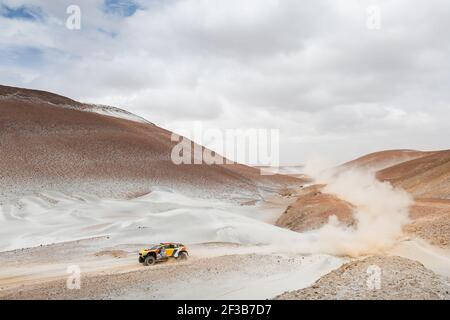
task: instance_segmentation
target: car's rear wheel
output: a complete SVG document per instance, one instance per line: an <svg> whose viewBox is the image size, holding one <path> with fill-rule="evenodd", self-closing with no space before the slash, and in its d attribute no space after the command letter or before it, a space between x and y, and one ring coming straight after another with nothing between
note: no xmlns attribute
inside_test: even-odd
<svg viewBox="0 0 450 320"><path fill-rule="evenodd" d="M188 256L186 252L180 252L178 258L181 260L185 260L189 257Z"/></svg>
<svg viewBox="0 0 450 320"><path fill-rule="evenodd" d="M152 265L156 263L156 260L154 256L150 255L148 255L144 260L144 265L148 266Z"/></svg>

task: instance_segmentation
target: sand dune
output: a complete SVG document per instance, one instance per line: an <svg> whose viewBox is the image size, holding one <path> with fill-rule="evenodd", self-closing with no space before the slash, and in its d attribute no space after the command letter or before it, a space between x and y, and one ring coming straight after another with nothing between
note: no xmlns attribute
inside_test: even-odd
<svg viewBox="0 0 450 320"><path fill-rule="evenodd" d="M31 247L47 244L105 236L110 237L110 242L115 244L132 243L157 243L170 241L187 243L216 242L228 242L248 245L271 244L274 239L291 239L298 238L300 234L281 228L277 228L267 222L277 216L284 206L280 203L273 206L266 204L243 206L233 202L199 198L190 198L179 193L155 190L149 194L133 199L113 199L101 198L87 194L80 194L69 196L57 192L43 194L39 196L30 196L20 199L17 206L4 206L0 208L0 218L2 218L2 232L0 238L0 251Z"/></svg>

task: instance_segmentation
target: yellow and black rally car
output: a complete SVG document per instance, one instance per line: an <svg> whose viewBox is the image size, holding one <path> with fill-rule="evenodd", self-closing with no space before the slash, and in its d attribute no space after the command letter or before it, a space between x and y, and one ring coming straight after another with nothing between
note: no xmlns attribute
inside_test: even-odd
<svg viewBox="0 0 450 320"><path fill-rule="evenodd" d="M173 243L170 242L166 243L162 243L153 246L148 249L141 249L139 252L139 262L147 266L155 264L157 262L167 261L169 258L173 258L177 259L184 260L188 258L188 254L187 247L180 243Z"/></svg>

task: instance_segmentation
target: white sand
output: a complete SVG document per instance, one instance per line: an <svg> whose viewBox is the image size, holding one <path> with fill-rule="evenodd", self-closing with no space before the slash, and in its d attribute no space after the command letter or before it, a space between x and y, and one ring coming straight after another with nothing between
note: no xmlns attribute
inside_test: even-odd
<svg viewBox="0 0 450 320"><path fill-rule="evenodd" d="M211 200L189 198L180 194L161 190L132 200L104 199L85 194L70 197L60 193L50 193L22 198L18 205L0 206L0 220L2 224L2 232L0 236L0 250L6 250L108 235L116 244L127 243L157 243L167 241L175 241L187 243L216 242L231 242L243 244L253 244L270 243L270 239L280 236L297 237L296 233L273 226L265 221L272 221L282 211L282 207L261 205L247 206Z"/></svg>

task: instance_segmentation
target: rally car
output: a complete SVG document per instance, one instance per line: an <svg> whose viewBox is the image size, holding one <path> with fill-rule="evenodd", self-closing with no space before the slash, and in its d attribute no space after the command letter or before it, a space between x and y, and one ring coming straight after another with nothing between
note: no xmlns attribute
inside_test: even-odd
<svg viewBox="0 0 450 320"><path fill-rule="evenodd" d="M139 252L139 263L142 263L146 266L152 265L157 262L161 262L166 261L171 258L183 260L187 259L188 255L187 247L180 243L160 243L159 245L154 245L148 249L141 249Z"/></svg>

